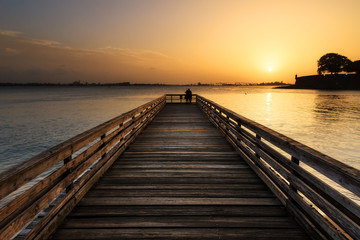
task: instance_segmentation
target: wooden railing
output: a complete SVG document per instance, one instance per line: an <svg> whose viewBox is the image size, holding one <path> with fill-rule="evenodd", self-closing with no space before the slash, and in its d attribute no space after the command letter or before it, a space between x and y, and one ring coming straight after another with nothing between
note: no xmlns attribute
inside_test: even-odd
<svg viewBox="0 0 360 240"><path fill-rule="evenodd" d="M5 172L0 175L0 239L10 239L17 235L24 239L46 239L70 212L92 186L142 130L167 103L185 103L184 94L171 94L161 97L85 132L54 147ZM201 96L193 95L193 100L202 108L209 118L227 138L250 166L269 187L286 207L315 239L360 239L360 208L358 204L323 180L321 176L326 177L358 197L360 196L360 175L359 171L274 131L235 113Z"/></svg>
<svg viewBox="0 0 360 240"><path fill-rule="evenodd" d="M46 239L100 177L112 164L141 131L156 115L162 109L166 102L166 95L128 112L68 140L1 174L0 179L0 239L10 239L17 235L23 239Z"/></svg>
<svg viewBox="0 0 360 240"><path fill-rule="evenodd" d="M332 184L328 184L323 181L321 176L324 176L355 195L360 197L360 171L344 164L334 159L274 131L229 110L201 96L197 96L197 103L210 119L227 138L252 168L272 190L286 207L315 239L360 239L360 207L357 203L334 188ZM312 174L307 168L313 169L319 174Z"/></svg>
<svg viewBox="0 0 360 240"><path fill-rule="evenodd" d="M166 103L186 103L185 94L166 94ZM192 103L196 103L197 96L198 95L194 94L192 96Z"/></svg>

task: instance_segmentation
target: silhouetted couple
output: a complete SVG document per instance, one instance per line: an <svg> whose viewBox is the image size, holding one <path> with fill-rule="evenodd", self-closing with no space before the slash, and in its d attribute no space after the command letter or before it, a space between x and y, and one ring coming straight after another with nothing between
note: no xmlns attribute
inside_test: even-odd
<svg viewBox="0 0 360 240"><path fill-rule="evenodd" d="M185 96L186 103L191 103L192 99L192 93L190 89L188 89L187 91L186 89Z"/></svg>

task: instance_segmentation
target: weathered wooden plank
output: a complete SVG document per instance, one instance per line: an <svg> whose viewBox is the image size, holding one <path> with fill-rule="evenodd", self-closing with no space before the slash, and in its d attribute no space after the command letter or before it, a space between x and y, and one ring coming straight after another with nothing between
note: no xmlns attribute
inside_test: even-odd
<svg viewBox="0 0 360 240"><path fill-rule="evenodd" d="M146 157L146 153L143 155L139 155L132 157L134 158L129 157L129 159L127 156L123 158L116 163L116 166L119 166L133 163L134 165L136 164L140 164L145 163L150 165L152 161L155 164L164 164L168 163L169 164L173 163L186 164L201 164L206 168L207 163L210 164L220 164L238 166L246 166L246 163L237 159L233 159L229 158L230 159L222 158L224 159L208 158L204 158L196 159L196 156L195 156L191 158L184 158L180 156L176 156L176 154L173 155L175 156L170 156L166 153L162 156Z"/></svg>
<svg viewBox="0 0 360 240"><path fill-rule="evenodd" d="M170 137L168 138L180 136L183 137L203 137L207 136L212 137L217 137L222 136L216 129L200 130L194 130L196 129L188 130L162 130L160 129L156 130L148 129L147 131L142 134L142 136L149 137L147 136L162 137Z"/></svg>
<svg viewBox="0 0 360 240"><path fill-rule="evenodd" d="M213 127L209 121L198 122L194 122L190 119L194 116L189 116L189 120L186 122L181 122L183 123L176 122L176 118L175 117L175 121L161 122L156 122L156 121L152 123L152 130L160 128L162 130L167 130L167 128L184 129L193 128L193 127L197 128L201 128L212 129Z"/></svg>
<svg viewBox="0 0 360 240"><path fill-rule="evenodd" d="M120 171L111 172L111 173L106 175L103 179L112 178L119 178L117 179L126 178L212 178L210 177L217 178L250 178L254 177L257 178L256 174L252 172L248 171L244 172L232 173L223 172L225 173L205 173L203 172L199 173L195 173L173 172L163 172L161 173L157 172L153 173L149 172L147 173L139 172L141 173L133 172L121 172L121 169Z"/></svg>
<svg viewBox="0 0 360 240"><path fill-rule="evenodd" d="M355 239L360 236L360 225L359 227L360 222L359 221L356 223L350 219L345 215L338 209L337 209L332 205L325 199L320 195L313 190L303 182L294 177L291 178L293 184L294 182L294 186L298 189L318 207L325 213L331 216L335 216L337 217L332 220L344 229L349 235Z"/></svg>
<svg viewBox="0 0 360 240"><path fill-rule="evenodd" d="M147 185L142 185L128 184L130 185L122 184L120 185L109 182L110 183L105 183L101 181L95 185L94 189L129 189L159 189L157 190L166 189L178 189L182 190L187 189L191 189L195 190L200 189L236 189L244 191L251 190L264 189L268 189L265 184L261 183L257 184L250 183L236 184L202 184L198 183L186 184L169 184Z"/></svg>
<svg viewBox="0 0 360 240"><path fill-rule="evenodd" d="M120 167L124 169L128 168L132 168L131 169L135 167L139 169L143 168L146 169L157 169L161 168L182 169L197 169L201 168L214 169L239 169L248 168L248 166L229 164L222 164L218 163L218 164L213 163L209 163L209 165L205 165L202 163L196 163L192 164L186 163L181 163L181 162L177 164L175 163L165 163L167 162L157 164L153 162L150 166L147 162L140 163L142 162L133 165L127 164Z"/></svg>
<svg viewBox="0 0 360 240"><path fill-rule="evenodd" d="M162 151L169 151L167 152L176 151L174 152L181 151L179 152L188 150L194 152L223 152L228 151L233 149L229 146L163 146L143 147L136 147L134 146L129 148L129 151L144 152L148 152L153 151L157 152Z"/></svg>
<svg viewBox="0 0 360 240"><path fill-rule="evenodd" d="M63 166L46 178L40 181L36 184L29 190L24 192L11 201L9 202L0 209L0 228L4 227L12 219L20 212L26 208L42 195L46 191L50 189L59 182L62 176L67 170L67 166Z"/></svg>
<svg viewBox="0 0 360 240"><path fill-rule="evenodd" d="M176 165L172 163L168 164L168 163L154 164L150 166L146 163L138 163L136 166L137 169L157 169L161 168L168 169L184 169L182 170L191 169L205 169L203 168L210 169L232 169L230 170L236 169L240 169L249 168L246 166L241 166L230 164L225 165L217 164L210 164L207 166L202 166L204 165L200 163L198 164L193 164L189 165L182 163L184 164L178 163L180 164ZM124 169L133 169L135 165L123 164L121 167Z"/></svg>
<svg viewBox="0 0 360 240"><path fill-rule="evenodd" d="M211 160L212 158L217 159L219 158L224 159L230 159L235 160L233 159L241 160L236 152L230 151L232 152L202 152L201 154L193 155L197 153L198 152L193 152L189 151L185 152L165 152L167 151L159 152L147 152L146 155L143 153L136 152L130 151L126 151L120 158L126 158L147 157L149 158L154 157L169 157L170 159L173 157L196 160L200 160L204 159ZM242 162L244 161L240 161L238 162Z"/></svg>
<svg viewBox="0 0 360 240"><path fill-rule="evenodd" d="M228 144L225 139L225 138L214 136L216 137L204 137L190 138L186 137L170 138L148 138L142 137L133 144L131 145L135 146L142 145L142 146L153 145L211 145L209 144L216 145L228 145Z"/></svg>
<svg viewBox="0 0 360 240"><path fill-rule="evenodd" d="M235 167L244 167L244 169L246 165L243 161L239 161L239 159L230 159L232 158L227 159L223 158L223 159L210 158L196 159L195 155L194 158L184 158L177 156L169 156L168 158L166 153L164 156L152 157L141 156L130 158L126 157L121 159L120 162L115 163L115 167L119 168L123 165L126 166L124 165L134 164L134 166L138 164L147 164L151 165L151 163L156 164L169 164L173 163L186 164L198 164L203 165L205 170L207 164L218 164L231 165Z"/></svg>
<svg viewBox="0 0 360 240"><path fill-rule="evenodd" d="M154 217L150 216L144 216L140 217L114 217L110 218L100 217L92 217L90 221L82 221L82 219L76 218L68 218L65 224L62 225L62 228L74 229L79 228L124 228L135 227L139 228L154 227L168 228L169 227L196 228L204 227L237 228L266 228L279 229L296 228L298 227L290 217L243 217L221 216L158 216Z"/></svg>
<svg viewBox="0 0 360 240"><path fill-rule="evenodd" d="M270 198L204 198L200 197L196 198L172 197L115 197L97 198L85 197L80 203L80 205L92 206L111 205L175 205L256 205L260 206L277 205L281 205L280 201L276 197Z"/></svg>
<svg viewBox="0 0 360 240"><path fill-rule="evenodd" d="M295 205L292 201L288 201L286 207L290 214L291 212L292 216L294 216L296 220L300 225L309 235L312 239L321 240L328 240L328 237L322 232L320 228L315 225L307 215L303 213L299 207Z"/></svg>
<svg viewBox="0 0 360 240"><path fill-rule="evenodd" d="M101 181L105 183L124 184L145 184L143 185L150 184L189 184L193 183L202 184L229 184L250 183L255 184L263 182L260 179L255 177L251 178L246 178L242 179L236 178L223 178L219 179L213 178L210 179L206 178L187 178L185 179L180 177L178 178L125 178L123 179L105 178Z"/></svg>
<svg viewBox="0 0 360 240"><path fill-rule="evenodd" d="M255 174L247 169L242 169L237 172L233 170L228 170L231 172L221 171L187 171L187 168L183 171L177 171L177 169L172 169L167 171L161 172L161 170L155 171L148 171L151 169L147 169L146 172L133 170L129 171L120 171L123 169L113 169L110 173L106 175L106 178L138 178L157 177L162 178L175 177L179 177L212 178L210 177L219 178L232 178L236 177L243 178L257 177Z"/></svg>
<svg viewBox="0 0 360 240"><path fill-rule="evenodd" d="M110 207L106 206L77 206L72 213L70 217L92 217L96 216L100 217L125 216L237 216L260 217L280 217L289 216L284 208L277 206L247 206L221 205L223 206L215 205L208 205L204 206L198 205L170 205L148 206L123 206L114 206Z"/></svg>
<svg viewBox="0 0 360 240"><path fill-rule="evenodd" d="M158 118L152 122L155 124L156 123L185 123L189 122L189 117L178 117L175 119L172 117L160 117L162 118ZM191 117L191 122L194 123L208 123L208 120L203 118Z"/></svg>
<svg viewBox="0 0 360 240"><path fill-rule="evenodd" d="M201 196L207 198L217 197L222 198L226 197L247 198L255 198L273 197L273 193L268 190L252 190L242 191L238 189L231 190L218 188L220 189L207 190L199 189L175 190L171 189L167 190L138 190L140 189L132 190L118 190L110 189L94 189L86 195L89 197L96 197L100 198L105 197L196 197Z"/></svg>
<svg viewBox="0 0 360 240"><path fill-rule="evenodd" d="M111 168L107 173L108 176L123 174L134 173L199 173L197 174L204 173L215 173L213 174L220 173L238 174L243 173L253 173L248 169L250 168L224 169L216 169L218 168L210 169L203 168L191 169L166 168L150 169L140 169L135 166L132 168Z"/></svg>
<svg viewBox="0 0 360 240"><path fill-rule="evenodd" d="M175 154L173 155L165 153L166 154L151 155L153 156L145 156L148 154L139 154L132 156L127 155L127 156L122 157L116 164L116 165L123 164L126 162L150 162L150 161L154 162L158 161L167 162L174 162L178 161L190 163L193 162L206 163L210 162L222 164L220 163L230 163L238 165L247 165L237 157L236 158L231 156L229 157L224 156L224 157L219 156L207 157L197 157L197 156L193 154L192 156L180 156Z"/></svg>
<svg viewBox="0 0 360 240"><path fill-rule="evenodd" d="M288 240L290 236L294 240L298 240L309 239L300 229L265 229L243 228L239 229L233 228L161 228L122 228L120 229L59 229L58 234L54 236L53 240L68 239L101 239L105 240L116 239L187 239L191 240L198 239L227 239L231 240L240 239L269 240Z"/></svg>

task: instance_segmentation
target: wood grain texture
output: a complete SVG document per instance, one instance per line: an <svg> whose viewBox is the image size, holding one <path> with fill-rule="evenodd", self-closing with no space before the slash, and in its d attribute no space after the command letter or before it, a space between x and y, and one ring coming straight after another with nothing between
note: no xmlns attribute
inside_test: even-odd
<svg viewBox="0 0 360 240"><path fill-rule="evenodd" d="M297 240L306 239L307 236L299 229L283 229L279 231L279 229L265 229L243 228L240 230L236 228L119 228L113 229L59 229L58 234L55 239L70 239L87 239L101 239L105 240L120 239L178 239L185 239L189 240L202 239L212 240L217 239L223 239L234 240L241 239L264 240L289 240L287 239Z"/></svg>
<svg viewBox="0 0 360 240"><path fill-rule="evenodd" d="M106 122L96 127L78 135L16 166L0 175L0 239L11 239L21 231L21 239L46 239L50 234L73 208L98 179L112 164L135 138L153 119L165 104L165 96L163 96ZM36 179L39 173L44 174L44 179ZM23 184L30 182L25 189L19 189ZM50 173L44 172L51 168Z"/></svg>
<svg viewBox="0 0 360 240"><path fill-rule="evenodd" d="M318 175L314 175L304 167L304 163L309 167L318 171L359 196L360 178L360 171L318 152L306 146L235 113L209 100L198 96L198 103L210 120L234 147L248 164L276 195L287 208L308 231L315 239L357 239L360 234L360 223L359 205L340 192L331 184L325 183Z"/></svg>
<svg viewBox="0 0 360 240"><path fill-rule="evenodd" d="M53 235L53 239L221 239L289 239L309 239L306 234L287 212L281 203L218 131L214 127L195 104L168 104L118 159L99 181L84 197Z"/></svg>

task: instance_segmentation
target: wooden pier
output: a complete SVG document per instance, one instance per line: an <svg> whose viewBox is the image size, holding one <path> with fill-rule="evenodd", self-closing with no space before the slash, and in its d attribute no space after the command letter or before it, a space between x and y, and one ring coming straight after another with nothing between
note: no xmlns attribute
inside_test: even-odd
<svg viewBox="0 0 360 240"><path fill-rule="evenodd" d="M0 239L117 239L356 239L360 237L359 218L359 205L321 180L319 176L324 175L356 195L360 195L360 177L359 170L352 168L220 106L200 96L196 96L194 104L170 104L184 103L183 95L166 95L79 135L55 147L0 175L0 195L2 199L0 217ZM314 175L304 168L305 163L307 168L315 169L319 175Z"/></svg>

